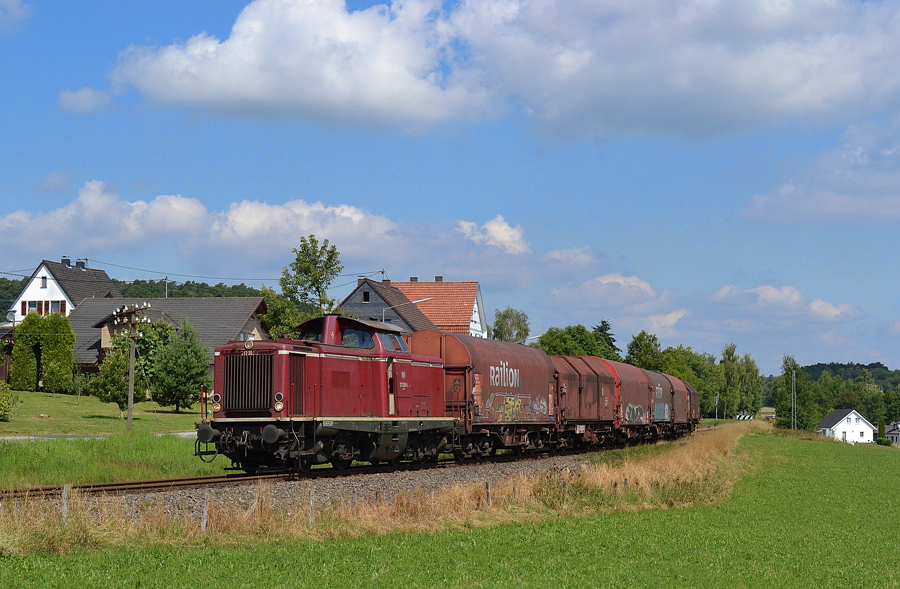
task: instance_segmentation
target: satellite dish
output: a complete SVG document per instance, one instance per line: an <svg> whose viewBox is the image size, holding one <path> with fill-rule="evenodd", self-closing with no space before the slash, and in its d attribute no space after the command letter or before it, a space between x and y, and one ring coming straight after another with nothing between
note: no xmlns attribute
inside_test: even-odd
<svg viewBox="0 0 900 589"><path fill-rule="evenodd" d="M14 321L16 316L16 315L15 311L9 311L6 315L7 320L10 321Z"/></svg>

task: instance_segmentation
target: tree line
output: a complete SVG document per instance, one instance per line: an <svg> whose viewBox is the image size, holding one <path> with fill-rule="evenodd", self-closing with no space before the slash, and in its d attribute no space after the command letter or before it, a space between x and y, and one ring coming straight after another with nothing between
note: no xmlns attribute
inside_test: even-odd
<svg viewBox="0 0 900 589"><path fill-rule="evenodd" d="M626 363L645 369L667 373L689 383L701 393L701 413L706 416L713 416L717 414L716 397L718 393L718 414L732 417L740 413L757 414L763 405L764 383L756 363L749 354L739 355L735 344L731 343L722 350L721 359L712 354L697 351L682 345L662 348L657 336L644 330L633 336L623 352L618 346L609 321L604 318L590 330L582 324L550 328L529 344L550 354L575 356L588 355ZM489 330L489 338L525 344L529 338L530 327L528 317L524 312L508 307L502 310L496 308L494 321Z"/></svg>

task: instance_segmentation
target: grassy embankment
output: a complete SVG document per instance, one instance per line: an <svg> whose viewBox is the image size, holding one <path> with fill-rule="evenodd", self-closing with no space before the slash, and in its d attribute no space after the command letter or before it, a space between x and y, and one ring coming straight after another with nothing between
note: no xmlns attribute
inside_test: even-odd
<svg viewBox="0 0 900 589"><path fill-rule="evenodd" d="M126 435L126 421L119 418L119 409L113 404L103 404L93 397L78 397L40 393L20 393L21 404L17 408L10 422L0 422L0 436L41 435L83 435L87 437L29 442L0 442L0 489L24 488L36 486L176 477L218 473L230 463L219 458L213 465L205 465L193 455L193 440L154 434L193 430L199 416L197 411L184 411L177 414L170 408L162 408L147 402L136 404L133 414L133 434Z"/></svg>
<svg viewBox="0 0 900 589"><path fill-rule="evenodd" d="M302 505L284 509L266 486L258 487L258 502L239 511L211 508L206 534L199 533L199 522L162 513L149 506L145 517L123 522L112 505L97 513L74 502L65 525L54 507L33 503L0 512L0 586L95 587L141 586L150 587L195 584L292 587L315 583L318 587L377 586L389 587L680 586L735 587L900 586L895 546L900 520L896 474L900 469L900 452L891 448L848 445L763 432L736 438L754 426L734 424L679 443L601 454L598 462L581 473L562 473L495 486L489 506L483 485L455 488L432 498L406 497L389 504L344 505L318 515L312 526Z"/></svg>

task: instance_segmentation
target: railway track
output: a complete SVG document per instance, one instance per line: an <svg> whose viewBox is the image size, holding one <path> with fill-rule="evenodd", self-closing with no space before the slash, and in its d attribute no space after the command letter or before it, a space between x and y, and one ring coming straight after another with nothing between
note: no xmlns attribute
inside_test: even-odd
<svg viewBox="0 0 900 589"><path fill-rule="evenodd" d="M242 484L268 480L297 480L341 477L362 474L372 474L419 470L433 468L443 468L491 462L505 462L513 460L538 459L549 455L545 453L519 456L510 453L483 457L477 460L467 460L461 464L451 457L432 463L403 463L397 466L360 464L344 469L335 469L328 466L314 468L307 472L285 471L268 472L255 474L237 473L195 477L104 483L75 484L0 491L0 500L32 498L51 498L74 492L86 495L109 495L170 490L222 485ZM560 451L556 454L569 453Z"/></svg>

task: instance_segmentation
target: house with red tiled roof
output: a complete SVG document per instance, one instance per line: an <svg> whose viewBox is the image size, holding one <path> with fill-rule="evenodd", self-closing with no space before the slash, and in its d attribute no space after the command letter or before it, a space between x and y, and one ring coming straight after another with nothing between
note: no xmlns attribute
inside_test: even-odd
<svg viewBox="0 0 900 589"><path fill-rule="evenodd" d="M416 303L416 299L410 300L399 289L392 287L391 280L376 281L366 278L359 278L357 286L339 305L341 312L364 320L386 322L398 327L407 333L425 329L438 329L436 325L419 309Z"/></svg>
<svg viewBox="0 0 900 589"><path fill-rule="evenodd" d="M475 281L452 282L443 280L443 276L436 276L434 282L423 282L412 276L408 282L391 282L391 287L397 289L411 301L423 300L417 306L426 317L441 331L468 335L476 337L487 338L488 324L484 309L479 283Z"/></svg>

